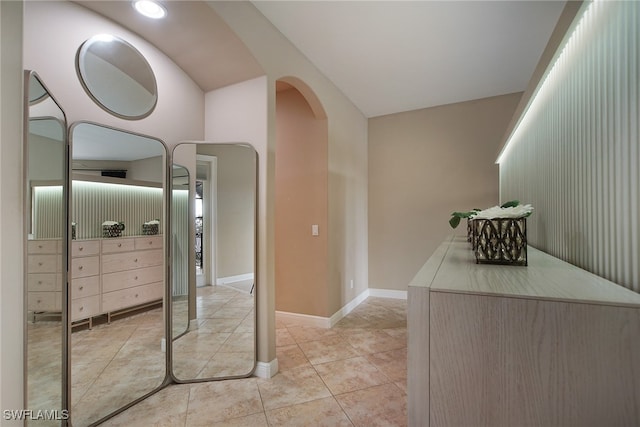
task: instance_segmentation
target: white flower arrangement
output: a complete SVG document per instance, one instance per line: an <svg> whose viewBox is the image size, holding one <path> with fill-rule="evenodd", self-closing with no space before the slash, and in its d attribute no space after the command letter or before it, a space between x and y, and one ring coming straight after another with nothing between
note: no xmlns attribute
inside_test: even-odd
<svg viewBox="0 0 640 427"><path fill-rule="evenodd" d="M499 206L495 206L484 210L476 209L466 212L453 212L449 222L452 228L456 228L459 224L462 218L466 218L470 220L479 219L513 218L525 218L530 216L533 212L533 206L529 204L523 205L522 206L518 200L514 200L505 203Z"/></svg>

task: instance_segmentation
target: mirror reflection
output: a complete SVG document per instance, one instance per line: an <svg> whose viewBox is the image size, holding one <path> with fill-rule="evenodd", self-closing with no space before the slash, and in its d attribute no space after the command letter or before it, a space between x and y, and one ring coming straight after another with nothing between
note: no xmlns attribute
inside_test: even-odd
<svg viewBox="0 0 640 427"><path fill-rule="evenodd" d="M179 144L173 151L173 174L172 211L180 210L182 215L188 215L182 226L173 229L173 270L176 275L173 286L171 366L173 377L179 381L191 381L248 376L254 371L256 356L255 312L256 218L256 169L257 155L253 148L245 144L188 144ZM188 259L178 257L187 247Z"/></svg>
<svg viewBox="0 0 640 427"><path fill-rule="evenodd" d="M25 81L27 114L27 131L25 135L25 167L26 171L25 194L27 270L25 279L27 308L26 315L26 400L25 407L35 411L57 411L57 416L62 419L65 406L63 376L64 332L62 319L64 292L66 277L63 266L66 262L66 209L64 185L67 173L66 164L66 120L63 112L35 73L27 72ZM28 425L45 426L60 425L60 420L43 420L28 420Z"/></svg>
<svg viewBox="0 0 640 427"><path fill-rule="evenodd" d="M70 273L71 369L71 414L73 425L83 426L98 422L106 416L143 397L161 385L165 377L166 357L163 351L165 323L163 319L163 302L165 285L164 196L165 147L159 140L89 123L78 123L71 128L72 156L71 208L72 233Z"/></svg>
<svg viewBox="0 0 640 427"><path fill-rule="evenodd" d="M116 116L133 119L145 117L154 110L157 100L157 87L155 77L150 65L139 51L122 39L111 35L102 34L93 37L83 43L78 52L76 59L76 66L79 77L88 94L102 107Z"/></svg>

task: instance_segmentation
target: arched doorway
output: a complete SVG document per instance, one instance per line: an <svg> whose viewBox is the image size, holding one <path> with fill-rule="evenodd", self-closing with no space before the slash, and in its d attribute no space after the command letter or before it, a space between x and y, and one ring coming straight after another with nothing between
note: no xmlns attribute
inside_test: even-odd
<svg viewBox="0 0 640 427"><path fill-rule="evenodd" d="M276 164L275 241L276 311L281 312L323 317L329 317L328 260L328 126L325 112L315 94L306 84L297 78L289 77L276 81Z"/></svg>

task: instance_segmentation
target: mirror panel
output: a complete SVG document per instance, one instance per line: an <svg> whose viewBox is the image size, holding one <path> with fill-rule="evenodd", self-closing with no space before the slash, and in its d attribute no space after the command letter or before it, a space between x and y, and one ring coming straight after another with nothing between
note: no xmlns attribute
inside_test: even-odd
<svg viewBox="0 0 640 427"><path fill-rule="evenodd" d="M181 282L188 285L181 290L186 294L186 305L183 299L172 307L171 371L173 377L179 382L199 381L249 376L255 370L256 356L255 274L256 260L256 201L257 153L248 144L228 144L186 143L177 145L173 153L174 184L179 182L179 188L184 188L186 180L179 181L178 177L184 175L183 169L188 170L188 208L182 208L183 214L189 214L188 227L173 230L173 271L182 271ZM183 248L189 248L188 270L183 269L175 255ZM172 197L173 210L182 205L175 192ZM188 312L188 326L185 332L184 309ZM174 282L174 294L178 293Z"/></svg>
<svg viewBox="0 0 640 427"><path fill-rule="evenodd" d="M90 38L81 45L76 56L76 69L84 88L96 103L109 112L121 118L136 119L145 117L153 111L157 102L157 86L154 74L149 64L141 53L126 41L111 35L102 34Z"/></svg>
<svg viewBox="0 0 640 427"><path fill-rule="evenodd" d="M161 386L166 376L166 355L163 350L165 333L163 306L166 271L165 267L164 216L165 196L164 192L166 153L163 143L156 139L90 123L77 123L71 129L72 160L71 209L72 232L70 272L71 372L71 417L74 425L91 425L139 400Z"/></svg>
<svg viewBox="0 0 640 427"><path fill-rule="evenodd" d="M66 149L66 121L64 113L36 74L32 72L25 72L26 97L25 102L25 187L25 246L26 250L25 297L27 303L25 331L25 368L25 407L35 411L47 411L52 419L28 419L26 424L36 426L59 426L67 415L64 377L66 377L65 354L64 302L66 297L66 250L67 246L66 183L67 170Z"/></svg>
<svg viewBox="0 0 640 427"><path fill-rule="evenodd" d="M193 215L189 195L189 187L190 177L188 169L182 166L174 164L172 169L171 208L172 258L173 262L172 275L172 336L174 340L188 331L189 325L189 311L188 290L189 282L195 280L195 269L191 267L193 242L190 237L193 233L193 221L189 221Z"/></svg>

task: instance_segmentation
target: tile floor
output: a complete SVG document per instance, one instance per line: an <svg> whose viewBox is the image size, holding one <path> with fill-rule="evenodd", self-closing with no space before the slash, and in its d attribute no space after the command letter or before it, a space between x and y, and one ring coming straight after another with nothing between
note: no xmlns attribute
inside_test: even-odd
<svg viewBox="0 0 640 427"><path fill-rule="evenodd" d="M102 426L181 426L368 426L403 426L407 425L406 330L406 301L370 297L331 329L307 327L277 319L277 354L280 372L271 379L250 378L237 380L171 385L124 412L105 422Z"/></svg>

